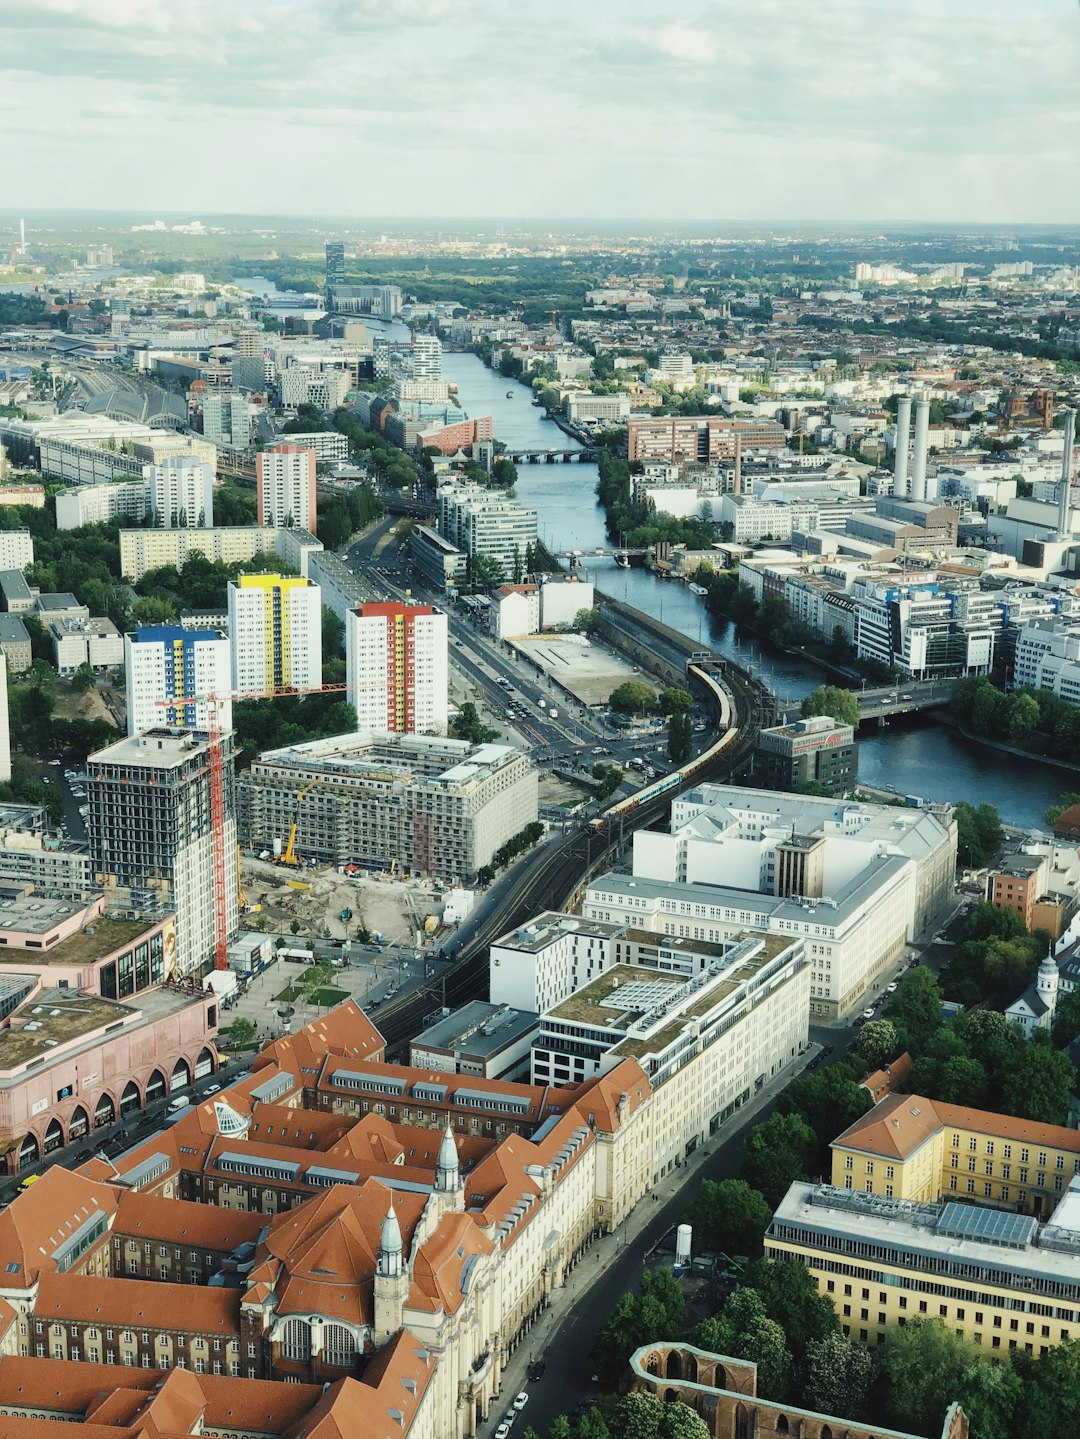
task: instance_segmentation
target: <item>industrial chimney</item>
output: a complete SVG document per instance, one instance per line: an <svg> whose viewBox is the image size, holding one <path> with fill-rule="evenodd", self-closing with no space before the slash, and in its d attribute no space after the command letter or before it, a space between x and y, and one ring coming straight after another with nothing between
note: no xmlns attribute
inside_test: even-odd
<svg viewBox="0 0 1080 1439"><path fill-rule="evenodd" d="M911 398L903 395L898 402L896 428L893 498L906 498L908 494L908 480Z"/></svg>
<svg viewBox="0 0 1080 1439"><path fill-rule="evenodd" d="M911 498L918 502L925 502L927 497L927 481L926 476L930 401L920 397L916 405L914 444L911 479Z"/></svg>
<svg viewBox="0 0 1080 1439"><path fill-rule="evenodd" d="M1059 531L1064 536L1069 534L1071 494L1072 464L1074 448L1075 410L1070 408L1064 412L1064 444L1059 495Z"/></svg>

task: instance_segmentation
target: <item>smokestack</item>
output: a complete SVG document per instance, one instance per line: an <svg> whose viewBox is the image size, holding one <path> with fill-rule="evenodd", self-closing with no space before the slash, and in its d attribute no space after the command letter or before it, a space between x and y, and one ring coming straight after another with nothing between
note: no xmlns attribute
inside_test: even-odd
<svg viewBox="0 0 1080 1439"><path fill-rule="evenodd" d="M893 492L894 498L906 498L908 493L908 477L911 401L910 397L904 396L899 399L897 411Z"/></svg>
<svg viewBox="0 0 1080 1439"><path fill-rule="evenodd" d="M1069 529L1071 494L1072 465L1074 446L1075 410L1070 408L1064 412L1065 423L1064 428L1064 444L1059 496L1059 530L1062 535L1068 535Z"/></svg>
<svg viewBox="0 0 1080 1439"><path fill-rule="evenodd" d="M930 401L921 397L916 404L914 447L911 476L911 499L925 503L927 486L926 475Z"/></svg>

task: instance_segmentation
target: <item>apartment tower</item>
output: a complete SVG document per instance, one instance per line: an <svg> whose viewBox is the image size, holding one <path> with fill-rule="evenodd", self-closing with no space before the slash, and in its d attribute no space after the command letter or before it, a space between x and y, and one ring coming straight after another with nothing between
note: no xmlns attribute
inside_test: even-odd
<svg viewBox="0 0 1080 1439"><path fill-rule="evenodd" d="M228 586L229 635L232 661L232 686L234 690L265 692L294 689L307 691L321 685L321 589L303 578L266 574L242 575Z"/></svg>
<svg viewBox="0 0 1080 1439"><path fill-rule="evenodd" d="M295 528L315 533L316 517L316 457L313 448L281 443L256 455L257 501L257 518L259 525Z"/></svg>
<svg viewBox="0 0 1080 1439"><path fill-rule="evenodd" d="M393 603L367 603L346 615L346 664L347 694L355 709L359 730L445 735L448 716L448 616L430 606Z"/></svg>

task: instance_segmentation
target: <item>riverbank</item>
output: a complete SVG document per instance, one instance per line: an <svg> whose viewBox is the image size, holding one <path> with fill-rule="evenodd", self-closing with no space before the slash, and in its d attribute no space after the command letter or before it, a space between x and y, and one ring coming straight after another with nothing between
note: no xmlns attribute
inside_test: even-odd
<svg viewBox="0 0 1080 1439"><path fill-rule="evenodd" d="M972 733L947 711L935 711L932 716L935 722L958 732L970 743L1030 762L1080 774L1080 764L1057 758L1038 754L1018 747L992 740L984 736Z"/></svg>

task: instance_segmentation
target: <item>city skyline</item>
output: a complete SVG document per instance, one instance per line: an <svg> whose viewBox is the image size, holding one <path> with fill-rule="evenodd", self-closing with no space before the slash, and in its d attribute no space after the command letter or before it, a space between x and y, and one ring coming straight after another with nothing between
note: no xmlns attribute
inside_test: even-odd
<svg viewBox="0 0 1080 1439"><path fill-rule="evenodd" d="M228 5L201 0L177 12L161 3L90 5L87 0L46 0L34 6L0 3L4 82L0 107L10 144L8 202L30 210L53 205L260 213L270 193L293 214L394 214L404 220L434 215L518 218L570 214L601 222L623 217L781 223L824 214L836 225L858 220L1013 223L1074 223L1080 216L1075 190L1065 184L1080 122L1068 82L1080 57L1076 7L1061 0L1032 0L1022 33L1005 4L835 4L825 13L792 3L695 5L671 23L637 0L572 11L563 2L545 8L542 28L532 15L481 2L452 7L443 0L398 0L397 4ZM239 163L214 167L162 164L162 153L220 155L223 138ZM375 145L396 155L374 187L364 177L364 157ZM1001 175L1022 161L1024 186L1001 185Z"/></svg>

